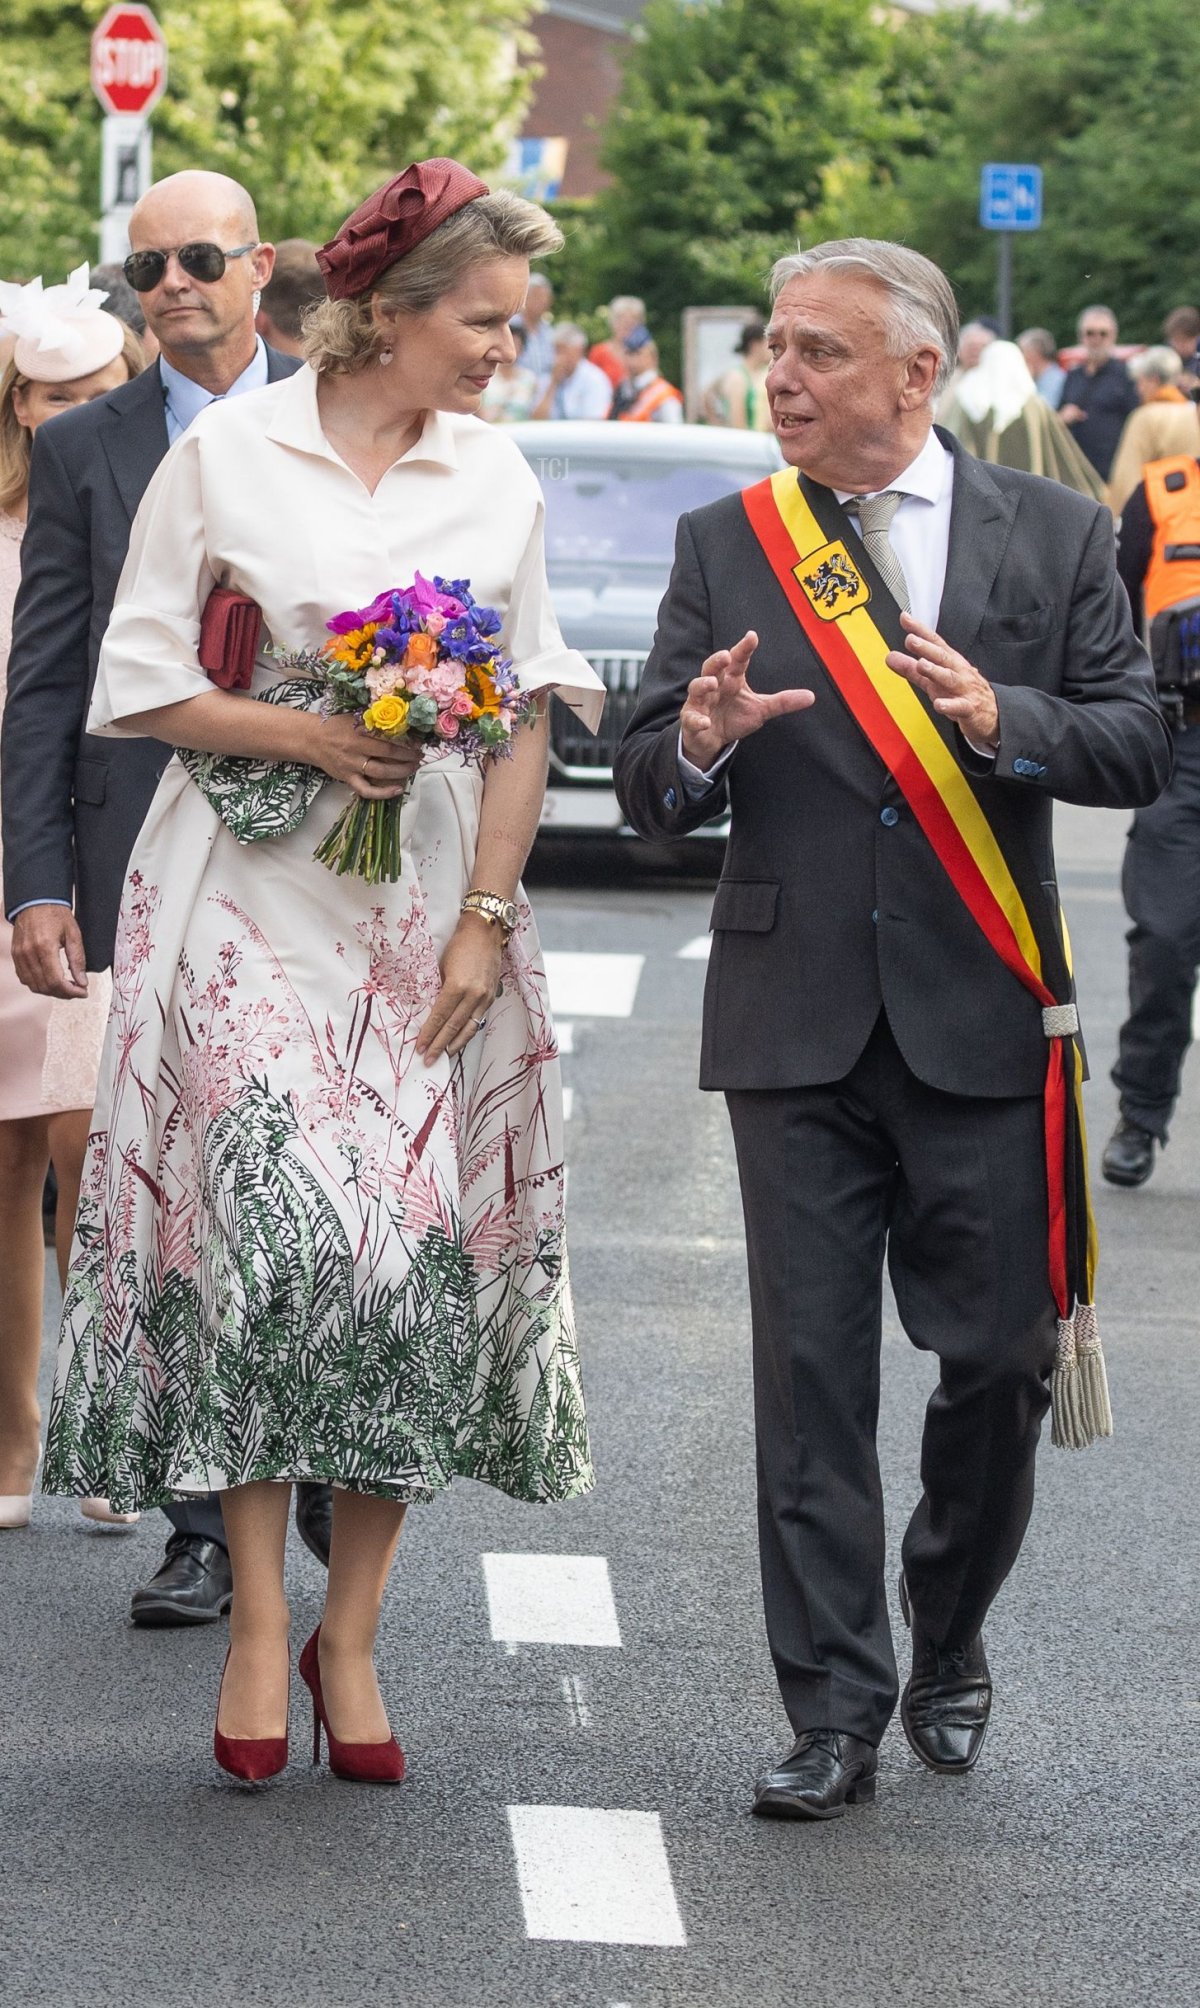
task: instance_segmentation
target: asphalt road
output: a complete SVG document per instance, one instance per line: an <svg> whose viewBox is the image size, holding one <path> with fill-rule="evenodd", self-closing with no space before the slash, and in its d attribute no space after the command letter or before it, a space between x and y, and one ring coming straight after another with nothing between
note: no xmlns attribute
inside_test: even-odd
<svg viewBox="0 0 1200 2008"><path fill-rule="evenodd" d="M1011 2008L1134 2008L1200 2002L1197 1846L1197 1496L1200 1079L1195 1070L1169 1152L1144 1192L1099 1191L1103 1316L1119 1434L1081 1457L1043 1449L1038 1504L1026 1549L987 1630L998 1701L984 1763L967 1782L931 1777L889 1731L877 1805L824 1828L757 1824L745 1811L755 1770L787 1741L763 1635L756 1571L747 1316L737 1190L721 1101L695 1092L706 887L651 870L652 859L566 852L540 862L530 878L569 1037L572 1254L599 1478L593 1497L558 1510L521 1507L470 1484L411 1516L385 1617L380 1665L411 1772L399 1792L356 1789L309 1770L302 1696L293 1694L293 1765L280 1785L250 1796L224 1782L209 1756L223 1632L137 1633L124 1622L129 1590L154 1566L162 1524L149 1518L132 1537L87 1532L70 1502L40 1500L28 1534L0 1536L0 2004L6 2008L544 2008ZM1107 1076L1123 1001L1122 915L1115 885L1122 819L1064 812L1059 849L1091 1049L1093 1155L1114 1113ZM895 1542L913 1502L920 1414L933 1376L890 1320L885 1345L882 1459ZM293 1539L290 1568L297 1639L319 1616L320 1571Z"/></svg>

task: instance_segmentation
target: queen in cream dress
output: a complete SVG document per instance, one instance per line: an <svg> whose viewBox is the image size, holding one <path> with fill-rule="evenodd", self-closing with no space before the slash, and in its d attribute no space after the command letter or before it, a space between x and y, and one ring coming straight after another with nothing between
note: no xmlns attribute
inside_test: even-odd
<svg viewBox="0 0 1200 2008"><path fill-rule="evenodd" d="M473 871L483 780L458 754L428 754L403 806L403 878L381 887L331 873L312 853L352 796L328 779L269 827L255 813L263 770L244 762L245 788L221 791L213 765L191 754L168 765L132 858L119 925L112 1004L66 1303L46 1459L48 1490L107 1494L120 1510L265 1479L316 1480L400 1500L426 1499L463 1474L527 1500L562 1500L592 1484L564 1242L561 1086L541 954L527 902L504 955L502 995L463 1054L426 1066L414 1050ZM201 608L217 583L248 593L263 609L265 631L252 694L267 697L283 674L267 651L316 647L331 616L423 575L468 579L475 599L502 612L504 643L527 690L554 688L595 727L603 694L593 670L562 643L545 586L541 490L513 442L477 418L430 411L420 438L370 493L330 447L319 423L315 374L307 367L285 382L208 410L170 453L144 497L101 661L87 730L120 735L125 719L211 689L196 660Z"/></svg>

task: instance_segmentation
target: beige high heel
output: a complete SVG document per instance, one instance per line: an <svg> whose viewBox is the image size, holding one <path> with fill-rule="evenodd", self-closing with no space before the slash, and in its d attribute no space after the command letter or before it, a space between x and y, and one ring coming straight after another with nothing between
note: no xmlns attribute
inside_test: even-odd
<svg viewBox="0 0 1200 2008"><path fill-rule="evenodd" d="M9 1495L0 1495L0 1531L12 1531L26 1528L31 1522L33 1495L32 1489L29 1494ZM35 1484L42 1457L42 1447L40 1443L34 1475Z"/></svg>
<svg viewBox="0 0 1200 2008"><path fill-rule="evenodd" d="M140 1516L139 1512L121 1513L114 1512L107 1498L98 1496L80 1498L79 1505L82 1516L93 1522L119 1530L129 1530L138 1523Z"/></svg>

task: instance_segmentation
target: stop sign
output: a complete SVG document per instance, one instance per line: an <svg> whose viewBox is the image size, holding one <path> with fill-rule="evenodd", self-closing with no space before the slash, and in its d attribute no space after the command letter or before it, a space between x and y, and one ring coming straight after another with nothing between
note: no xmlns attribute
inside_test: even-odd
<svg viewBox="0 0 1200 2008"><path fill-rule="evenodd" d="M95 29L91 45L91 82L96 95L108 114L145 117L164 93L167 77L167 54L164 36L149 7L127 0L127 4L111 5Z"/></svg>

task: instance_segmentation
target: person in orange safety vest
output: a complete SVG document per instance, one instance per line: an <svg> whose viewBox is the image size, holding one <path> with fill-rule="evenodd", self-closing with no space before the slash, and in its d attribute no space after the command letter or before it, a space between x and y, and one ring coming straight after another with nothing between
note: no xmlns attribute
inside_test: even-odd
<svg viewBox="0 0 1200 2008"><path fill-rule="evenodd" d="M1200 462L1187 454L1153 460L1124 506L1120 520L1118 566L1137 621L1144 621L1163 704L1173 728L1174 768L1166 790L1151 807L1137 811L1129 833L1121 886L1132 926L1128 935L1130 1012L1120 1030L1118 1060L1112 1076L1120 1096L1120 1119L1101 1156L1104 1176L1112 1184L1130 1187L1144 1184L1153 1170L1156 1146L1164 1145L1180 1088L1183 1060L1190 1041L1200 955Z"/></svg>
<svg viewBox="0 0 1200 2008"><path fill-rule="evenodd" d="M626 339L625 347L629 365L629 380L614 402L612 416L624 422L680 423L683 419L683 401L680 392L660 373L657 347L646 326L634 330Z"/></svg>

